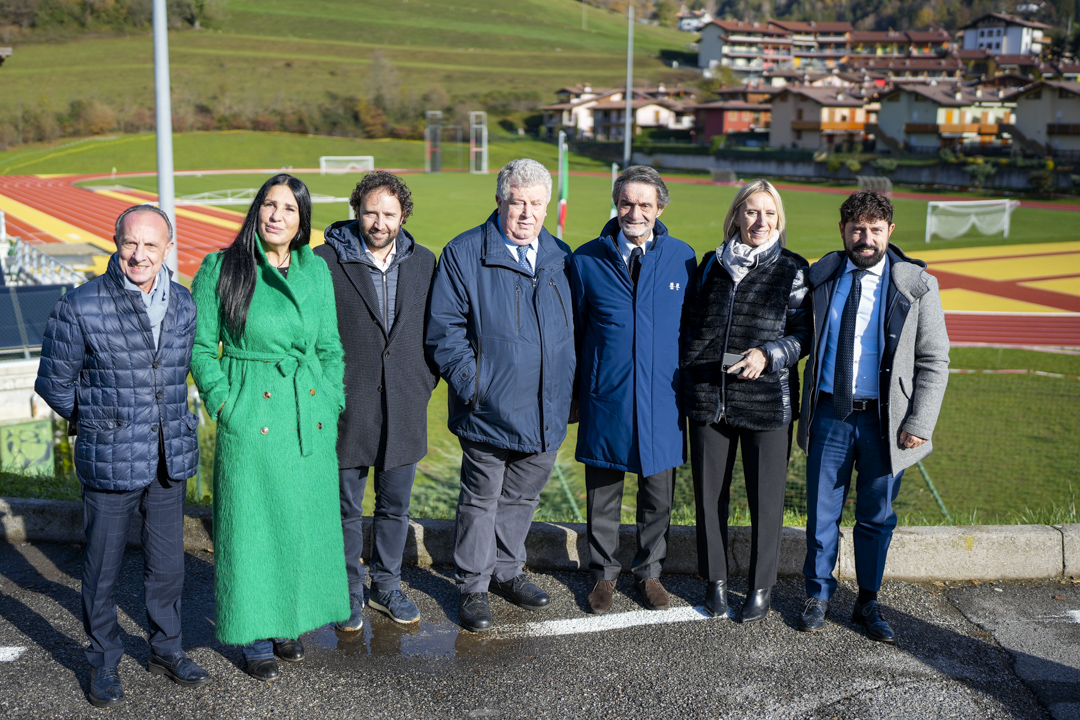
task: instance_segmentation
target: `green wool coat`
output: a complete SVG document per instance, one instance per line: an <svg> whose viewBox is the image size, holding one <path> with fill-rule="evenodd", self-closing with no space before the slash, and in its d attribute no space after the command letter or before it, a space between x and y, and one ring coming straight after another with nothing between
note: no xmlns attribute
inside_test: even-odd
<svg viewBox="0 0 1080 720"><path fill-rule="evenodd" d="M210 416L217 420L214 498L216 636L224 643L246 644L258 639L280 637L291 638L328 623L346 620L350 611L340 516L336 443L338 416L344 406L342 349L338 332L333 285L327 265L306 246L294 251L285 278L258 249L257 281L243 337L236 337L223 321L216 287L223 257L218 253L207 255L192 284L198 319L191 370Z"/></svg>

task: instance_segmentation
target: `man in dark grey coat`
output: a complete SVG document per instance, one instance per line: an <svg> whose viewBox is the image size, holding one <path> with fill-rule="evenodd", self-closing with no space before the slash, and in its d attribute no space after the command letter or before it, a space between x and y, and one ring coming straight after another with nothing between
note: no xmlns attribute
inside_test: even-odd
<svg viewBox="0 0 1080 720"><path fill-rule="evenodd" d="M414 209L410 191L398 176L380 171L366 174L349 199L357 220L336 222L325 232L326 244L314 249L328 264L334 281L339 330L345 355L346 408L339 418L338 452L342 523L351 602L351 618L338 626L345 631L361 630L367 570L361 560L363 548L363 501L369 469L374 467L375 506L374 510L370 605L401 624L418 622L419 611L400 589L401 564L409 526L409 505L417 464L427 452L427 405L439 374L425 356L424 336L435 261L434 253L417 244L403 226Z"/></svg>
<svg viewBox="0 0 1080 720"><path fill-rule="evenodd" d="M138 509L144 519L142 533L145 597L151 654L148 669L186 687L206 684L209 675L185 655L181 646L181 598L184 576L183 512L187 479L195 475L198 467L197 417L188 409L186 378L191 359L197 313L189 291L171 280L171 273L161 266L172 245L172 226L167 216L153 205L142 205L127 209L115 222L116 250L105 273L64 296L56 305L46 327L35 390L64 419L75 436L74 463L83 493L83 520L86 543L82 573L83 624L90 642L86 655L91 667L89 702L101 708L122 703L124 696L117 669L123 650L114 595L132 514Z"/></svg>

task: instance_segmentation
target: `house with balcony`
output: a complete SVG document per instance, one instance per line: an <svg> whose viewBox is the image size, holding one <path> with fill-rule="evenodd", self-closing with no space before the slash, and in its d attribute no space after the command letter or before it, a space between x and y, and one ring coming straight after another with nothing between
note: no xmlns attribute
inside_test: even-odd
<svg viewBox="0 0 1080 720"><path fill-rule="evenodd" d="M855 31L853 26L846 22L802 22L771 20L768 24L789 34L792 42L793 67L797 69L814 70L827 70L838 66L848 53L848 35Z"/></svg>
<svg viewBox="0 0 1080 720"><path fill-rule="evenodd" d="M693 130L695 121L694 107L692 103L684 103L641 95L635 89L635 96L631 101L633 135L637 135L645 129ZM624 138L626 111L626 102L622 99L609 99L596 104L591 108L594 137L599 140L620 140Z"/></svg>
<svg viewBox="0 0 1080 720"><path fill-rule="evenodd" d="M972 88L956 84L938 85L904 84L880 94L877 127L872 129L879 144L912 152L936 153L945 148L977 152L980 148L997 147L1011 144L1002 126L1012 124L1015 105L1005 90L978 87Z"/></svg>
<svg viewBox="0 0 1080 720"><path fill-rule="evenodd" d="M872 73L885 76L887 82L892 84L907 83L927 84L933 81L939 84L960 82L964 76L964 64L957 58L952 56L940 57L909 57L904 58L872 57L849 57L847 63L850 71Z"/></svg>
<svg viewBox="0 0 1080 720"><path fill-rule="evenodd" d="M688 10L684 7L676 16L678 23L677 27L680 31L698 33L706 25L712 22L713 18L711 14L706 10Z"/></svg>
<svg viewBox="0 0 1080 720"><path fill-rule="evenodd" d="M771 104L771 118L769 138L770 146L780 148L813 149L838 149L843 146L863 141L866 125L875 121L878 107L876 103L842 89L788 86L775 96Z"/></svg>
<svg viewBox="0 0 1080 720"><path fill-rule="evenodd" d="M729 20L719 21L715 20L702 28L699 44L698 66L707 72L716 68L729 68L741 81L760 80L765 71L788 69L792 63L792 40L788 32L769 23L750 22Z"/></svg>
<svg viewBox="0 0 1080 720"><path fill-rule="evenodd" d="M538 108L543 115L543 131L546 136L553 137L561 130L565 130L570 137L577 139L590 139L594 136L592 109L597 103L608 100L618 100L624 97L623 91L614 89L594 89L588 84L562 88L555 92L559 102Z"/></svg>
<svg viewBox="0 0 1080 720"><path fill-rule="evenodd" d="M962 50L984 49L994 55L1040 54L1051 27L1045 24L1002 13L988 13L961 27L963 37Z"/></svg>
<svg viewBox="0 0 1080 720"><path fill-rule="evenodd" d="M1080 81L1039 81L1009 96L1015 104L1015 128L1023 138L1037 145L1040 152L1049 152L1056 156L1071 159L1080 159Z"/></svg>
<svg viewBox="0 0 1080 720"><path fill-rule="evenodd" d="M946 30L926 30L898 31L854 31L849 34L849 57L903 58L908 57L934 57L946 55L951 43L951 37Z"/></svg>
<svg viewBox="0 0 1080 720"><path fill-rule="evenodd" d="M724 99L711 102L694 105L698 143L709 144L714 136L723 135L739 132L761 132L764 136L771 123L771 105L767 103L759 103L742 100L731 100Z"/></svg>

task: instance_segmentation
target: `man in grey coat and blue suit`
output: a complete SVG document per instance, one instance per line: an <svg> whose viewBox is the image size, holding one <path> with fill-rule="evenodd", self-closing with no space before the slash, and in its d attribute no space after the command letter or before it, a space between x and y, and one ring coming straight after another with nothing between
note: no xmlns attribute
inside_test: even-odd
<svg viewBox="0 0 1080 720"><path fill-rule="evenodd" d="M895 227L891 202L878 192L854 192L842 205L840 227L845 249L825 256L810 268L814 320L813 341L806 366L798 442L807 453L807 550L804 573L808 598L799 623L800 631L822 631L827 607L837 585L832 573L838 556L839 523L854 469L858 475L853 540L859 593L852 618L875 641L894 642L894 632L881 615L877 600L896 516L892 506L898 493L904 469L928 455L948 378L949 346L937 281L925 271L926 263L908 258L889 239Z"/></svg>

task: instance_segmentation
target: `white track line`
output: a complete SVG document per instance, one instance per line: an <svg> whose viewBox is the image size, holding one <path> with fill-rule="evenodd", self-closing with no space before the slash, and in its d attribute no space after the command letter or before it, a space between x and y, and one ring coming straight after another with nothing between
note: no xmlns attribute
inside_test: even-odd
<svg viewBox="0 0 1080 720"><path fill-rule="evenodd" d="M0 662L12 662L19 659L27 649L26 647L16 647L11 646L7 647L0 647Z"/></svg>
<svg viewBox="0 0 1080 720"><path fill-rule="evenodd" d="M1068 610L1066 613L1070 618L1073 622L1080 623L1080 610Z"/></svg>
<svg viewBox="0 0 1080 720"><path fill-rule="evenodd" d="M518 634L537 637L542 636L549 637L553 636L602 632L638 626L706 620L714 619L701 607L681 607L665 611L654 611L646 610L598 616L593 615L581 618L527 623L517 631L509 630L508 634Z"/></svg>

